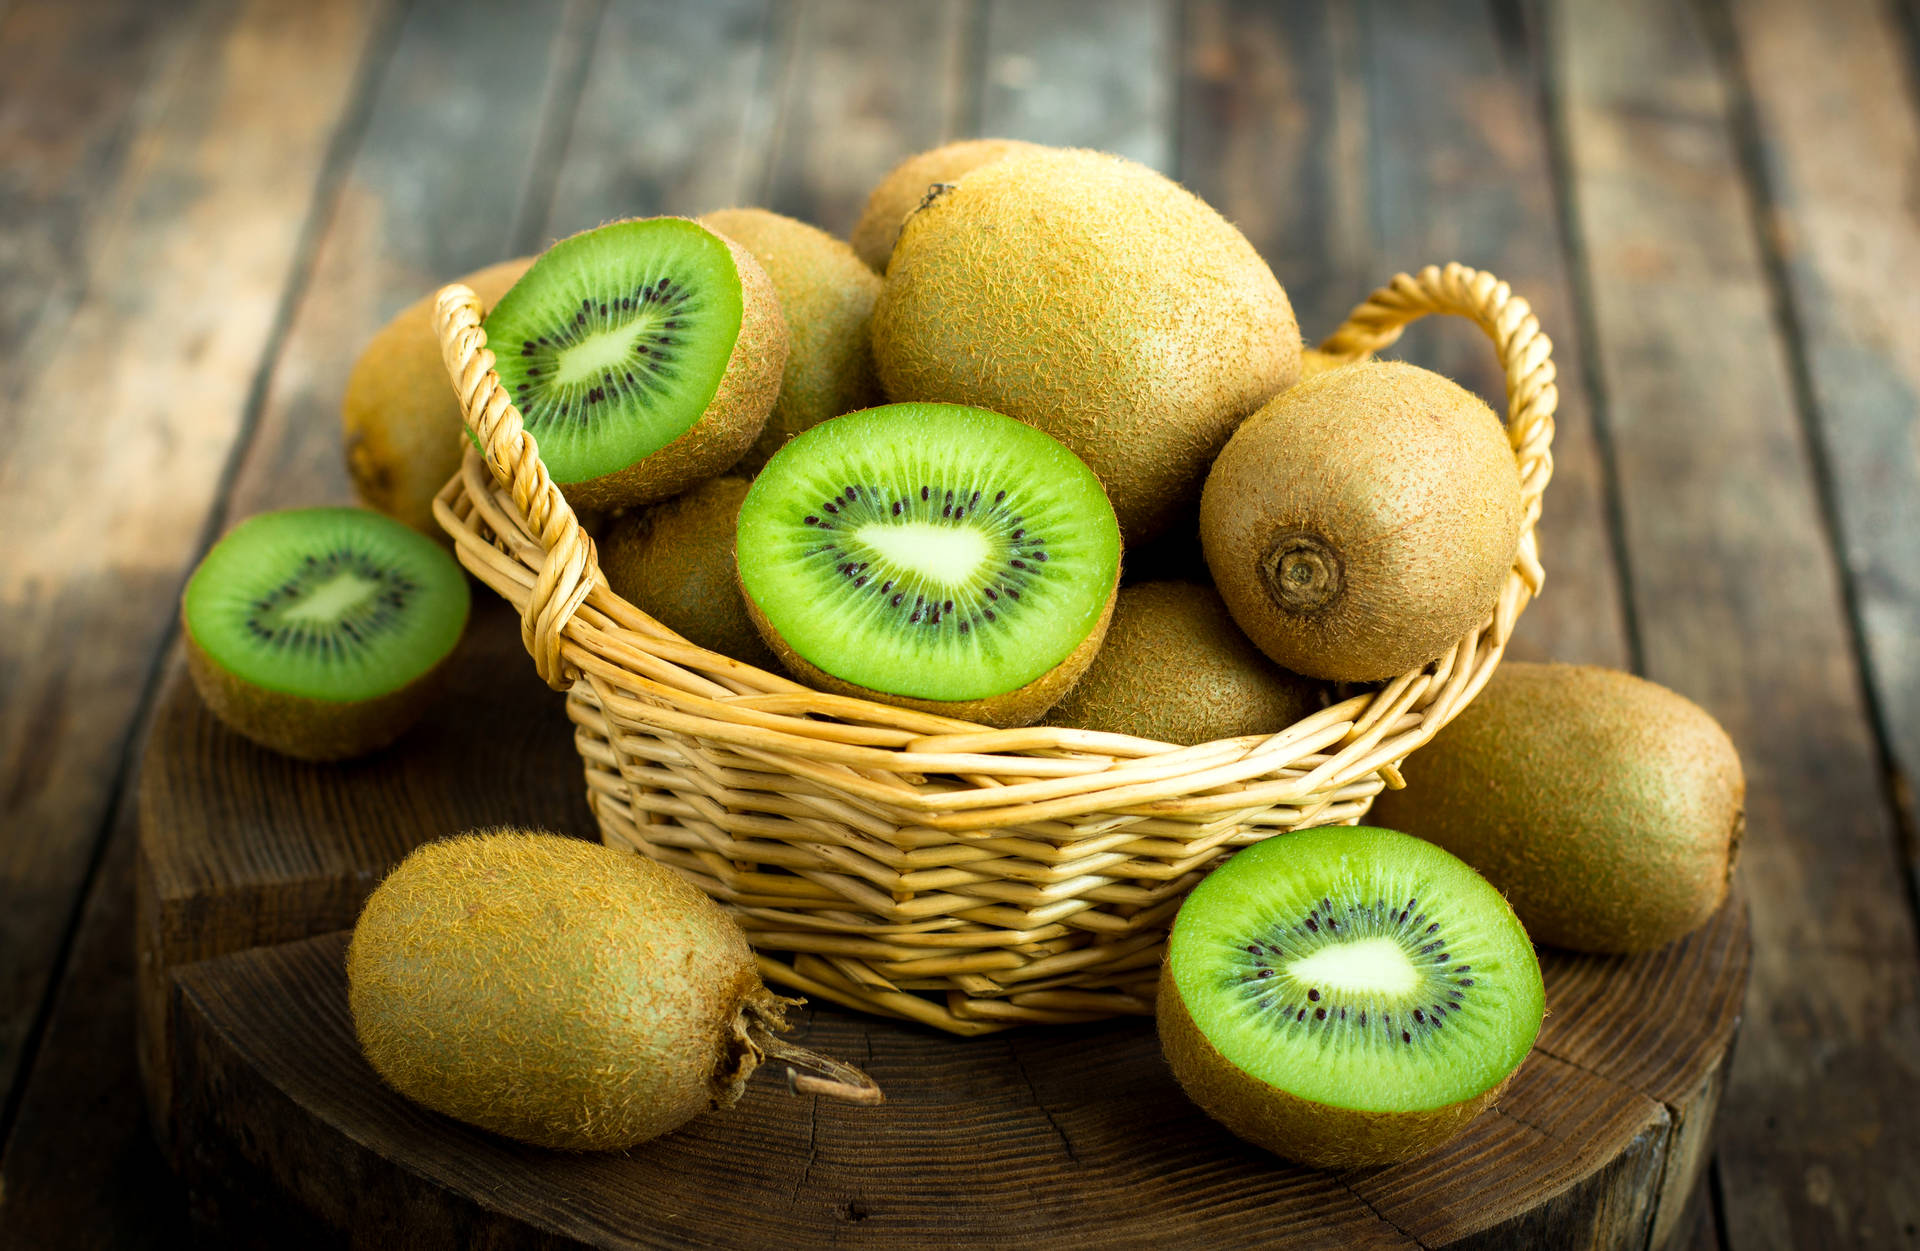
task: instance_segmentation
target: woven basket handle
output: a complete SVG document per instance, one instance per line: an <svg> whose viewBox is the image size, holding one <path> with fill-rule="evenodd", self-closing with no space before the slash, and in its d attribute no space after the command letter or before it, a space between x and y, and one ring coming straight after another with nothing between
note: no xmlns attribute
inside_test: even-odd
<svg viewBox="0 0 1920 1251"><path fill-rule="evenodd" d="M522 616L522 638L544 681L556 689L566 690L577 676L563 666L561 648L562 632L599 577L595 546L541 461L535 438L523 428L521 417L495 371L495 354L487 347L480 301L472 289L456 282L438 291L433 318L445 362L470 430L476 435L492 476L510 495L547 555Z"/></svg>
<svg viewBox="0 0 1920 1251"><path fill-rule="evenodd" d="M1427 266L1414 275L1402 273L1368 297L1321 345L1322 352L1352 358L1388 347L1399 339L1406 325L1430 313L1454 314L1474 321L1493 342L1505 372L1508 402L1507 431L1518 462L1526 518L1519 566L1533 594L1538 594L1542 579L1533 532L1543 492L1552 472L1551 444L1558 398L1551 343L1526 301L1493 275L1453 262L1443 267Z"/></svg>

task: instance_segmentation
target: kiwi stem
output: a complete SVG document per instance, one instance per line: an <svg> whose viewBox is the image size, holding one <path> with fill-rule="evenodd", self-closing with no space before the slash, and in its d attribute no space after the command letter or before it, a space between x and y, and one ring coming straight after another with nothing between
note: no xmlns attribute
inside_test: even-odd
<svg viewBox="0 0 1920 1251"><path fill-rule="evenodd" d="M883 1092L873 1078L860 1069L779 1039L758 1017L748 1021L747 1031L750 1041L769 1057L788 1062L787 1081L791 1093L813 1095L866 1106L874 1106L883 1102ZM795 1064L828 1075L823 1077L796 1072Z"/></svg>
<svg viewBox="0 0 1920 1251"><path fill-rule="evenodd" d="M1302 531L1288 531L1275 536L1258 564L1260 577L1273 601L1285 612L1298 614L1316 611L1337 599L1343 588L1343 563L1338 554L1320 535Z"/></svg>

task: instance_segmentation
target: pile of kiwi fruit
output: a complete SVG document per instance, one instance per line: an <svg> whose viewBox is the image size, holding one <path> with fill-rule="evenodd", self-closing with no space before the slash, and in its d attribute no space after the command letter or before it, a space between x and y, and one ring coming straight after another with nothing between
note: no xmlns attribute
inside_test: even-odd
<svg viewBox="0 0 1920 1251"><path fill-rule="evenodd" d="M1286 291L1242 232L1192 193L1144 165L1105 153L978 138L910 156L876 186L849 240L759 207L615 221L469 275L501 382L569 503L598 521L606 583L715 665L780 669L816 689L1002 727L1046 724L1063 750L1261 742L1354 692L1433 663L1490 618L1512 568L1526 513L1508 432L1485 401L1443 377L1403 362L1335 356L1304 346ZM1529 1053L1547 1007L1534 942L1596 952L1641 952L1684 937L1721 905L1742 832L1740 761L1712 718L1677 695L1620 673L1508 664L1373 812L1381 827L1322 827L1265 840L1226 858L1186 899L1172 927L1157 1009L1172 1074L1224 1127L1289 1159L1327 1168L1380 1163L1433 1151L1493 1103ZM714 903L644 857L550 836L503 830L428 846L370 899L349 957L355 1019L370 1060L398 1090L449 1115L556 1149L623 1148L733 1101L790 1006L759 985L745 938ZM427 294L373 336L350 376L343 410L345 456L365 509L305 509L248 520L215 547L186 590L182 613L193 676L217 716L260 746L319 761L379 750L422 713L467 617L467 586L434 523L432 502L470 443L433 339ZM871 1101L871 1082L816 1056L820 1092ZM485 1055L459 1042L476 1030L514 1044Z"/></svg>

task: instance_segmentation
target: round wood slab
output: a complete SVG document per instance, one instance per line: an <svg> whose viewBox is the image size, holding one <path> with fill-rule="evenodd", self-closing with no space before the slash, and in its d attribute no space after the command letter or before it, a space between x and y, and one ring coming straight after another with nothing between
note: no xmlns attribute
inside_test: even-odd
<svg viewBox="0 0 1920 1251"><path fill-rule="evenodd" d="M562 700L534 678L510 613L484 603L457 660L452 690L431 719L382 755L348 766L305 766L252 747L215 723L176 664L148 745L141 785L142 1062L157 1122L204 1221L270 1234L277 1245L550 1246L1235 1245L1290 1247L1661 1247L1686 1236L1747 974L1748 930L1738 897L1698 934L1650 957L1598 958L1543 952L1549 1014L1537 1046L1497 1108L1432 1157L1389 1168L1328 1173L1290 1166L1230 1136L1186 1101L1161 1061L1151 1021L1132 1019L963 1039L827 1007L803 1013L799 1042L866 1067L887 1091L882 1108L861 1109L790 1096L776 1071L758 1074L740 1105L622 1154L567 1155L521 1146L426 1112L386 1089L359 1054L346 1004L343 947L360 903L386 869L417 843L480 825L523 824L593 835ZM296 1236L281 1204L320 1218Z"/></svg>

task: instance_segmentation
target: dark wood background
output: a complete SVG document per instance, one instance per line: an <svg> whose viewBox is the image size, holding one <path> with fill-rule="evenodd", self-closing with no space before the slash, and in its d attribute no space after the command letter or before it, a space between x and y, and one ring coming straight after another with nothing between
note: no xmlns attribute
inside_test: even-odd
<svg viewBox="0 0 1920 1251"><path fill-rule="evenodd" d="M1628 666L1695 698L1724 721L1749 768L1751 831L1743 867L1755 942L1746 1023L1722 1110L1701 1247L1920 1246L1920 955L1913 778L1920 773L1920 133L1915 0L1504 0L1323 5L1225 0L553 0L181 0L0 0L0 835L0 1247L166 1247L185 1233L184 1205L143 1124L132 1046L131 790L184 576L231 521L267 507L346 500L336 407L353 353L386 316L443 279L608 217L758 203L844 233L873 182L902 155L963 134L1001 134L1111 149L1167 170L1236 220L1273 264L1312 338L1394 270L1453 258L1493 270L1528 295L1556 340L1563 400L1542 542L1549 588L1522 620L1512 654ZM1492 394L1499 382L1486 346L1457 325L1412 332L1407 354Z"/></svg>

